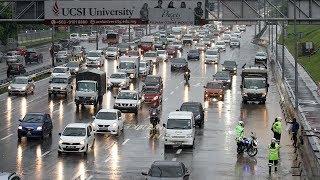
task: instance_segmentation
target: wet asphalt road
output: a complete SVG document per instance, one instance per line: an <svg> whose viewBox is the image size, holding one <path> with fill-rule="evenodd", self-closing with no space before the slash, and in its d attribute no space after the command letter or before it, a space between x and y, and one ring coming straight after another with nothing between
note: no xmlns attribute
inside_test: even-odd
<svg viewBox="0 0 320 180"><path fill-rule="evenodd" d="M276 116L282 116L280 107L278 102L279 96L272 77L269 79L270 87L266 105L258 105L254 104L242 105L240 90L240 69L244 63L252 64L255 52L259 48L249 42L254 34L254 28L250 27L242 34L241 49L233 49L227 48L227 52L222 52L220 64L225 60L235 59L239 65L237 76L233 76L232 90L227 90L224 101L203 102L203 86L207 80L210 80L216 71L221 69L220 65L205 65L203 58L199 61L188 62L191 73L190 86L184 85L183 74L176 72L170 72L170 61L161 63L155 73L161 75L164 81L164 90L162 110L162 121L166 118L169 112L174 111L185 101L201 101L205 108L205 124L203 129L196 129L195 149L185 149L175 148L164 151L163 144L163 129L159 126L159 135L150 137L149 131L148 106L144 105L136 118L133 114L125 114L125 130L119 137L108 135L96 135L94 150L85 157L80 154L65 154L59 157L57 151L59 138L58 134L68 123L77 122L91 122L97 110L90 106L77 111L74 102L74 94L66 99L49 100L47 95L48 79L44 79L36 84L35 94L27 97L8 97L6 93L0 96L0 152L1 158L0 171L15 171L25 179L119 179L144 179L140 171L146 171L154 160L171 160L184 162L191 171L191 179L245 179L266 179L272 177L276 179L293 179L290 172L293 156L293 148L286 132L283 133L281 143L281 160L279 172L269 176L267 162L267 146L270 142L272 135L270 128ZM28 112L49 112L53 120L53 133L52 138L48 138L43 141L36 139L17 141L17 135L18 119L23 117ZM255 158L250 158L246 154L237 158L234 129L239 118L244 120L246 137L252 131L256 133L259 143L258 147L259 151ZM108 91L104 96L102 108L112 108L114 100L113 95L116 91ZM116 71L117 60L110 60L105 62L104 69L108 75ZM95 49L94 44L85 44L88 48ZM187 48L181 55L186 57ZM139 85L131 85L132 90Z"/></svg>

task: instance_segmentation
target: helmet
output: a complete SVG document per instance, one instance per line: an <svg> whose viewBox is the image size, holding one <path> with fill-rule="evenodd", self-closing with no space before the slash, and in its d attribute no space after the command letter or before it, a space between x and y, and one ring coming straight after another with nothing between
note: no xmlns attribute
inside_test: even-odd
<svg viewBox="0 0 320 180"><path fill-rule="evenodd" d="M274 139L273 137L271 140L271 143L275 143L276 141L275 137Z"/></svg>
<svg viewBox="0 0 320 180"><path fill-rule="evenodd" d="M283 120L282 119L281 117L278 117L274 120L279 121Z"/></svg>
<svg viewBox="0 0 320 180"><path fill-rule="evenodd" d="M239 125L244 126L244 122L243 121L239 121L238 124Z"/></svg>

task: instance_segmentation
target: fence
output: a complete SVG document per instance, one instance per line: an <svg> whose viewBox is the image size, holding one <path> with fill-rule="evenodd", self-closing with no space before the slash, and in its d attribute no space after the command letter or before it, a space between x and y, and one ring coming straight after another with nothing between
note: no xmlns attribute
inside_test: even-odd
<svg viewBox="0 0 320 180"><path fill-rule="evenodd" d="M27 43L37 42L39 41L48 40L52 38L52 30L50 29L46 30L37 30L27 31L24 33L22 33L18 34L18 43L19 45Z"/></svg>

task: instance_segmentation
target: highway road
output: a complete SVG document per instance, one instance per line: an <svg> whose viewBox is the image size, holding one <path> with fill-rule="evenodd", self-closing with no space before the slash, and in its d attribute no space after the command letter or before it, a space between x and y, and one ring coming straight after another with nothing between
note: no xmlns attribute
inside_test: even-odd
<svg viewBox="0 0 320 180"><path fill-rule="evenodd" d="M27 97L9 97L6 93L0 96L0 161L0 171L15 171L25 179L53 179L57 180L68 179L143 179L141 172L146 171L154 160L168 160L184 162L191 172L191 179L267 179L271 178L286 179L294 179L291 175L291 167L293 156L293 150L287 131L283 132L281 143L281 161L278 173L269 175L267 158L268 146L272 137L271 126L275 117L282 116L279 100L279 95L271 73L269 80L270 85L268 97L265 105L249 104L243 106L240 91L240 76L241 68L244 63L253 64L254 54L260 48L250 43L254 31L254 27L248 27L246 32L242 33L241 49L233 49L227 48L226 52L222 52L220 64L227 60L235 60L238 64L238 74L233 77L231 90L227 90L224 101L203 102L203 86L207 81L212 79L212 75L221 69L221 65L204 65L203 53L200 61L189 61L191 72L190 86L184 85L183 74L170 71L170 61L160 63L159 68L155 70L155 74L161 75L164 81L164 91L161 115L161 122L165 119L170 111L176 111L184 101L195 101L202 102L205 109L205 123L203 129L197 128L194 149L175 148L164 151L163 138L163 128L159 126L160 133L155 136L150 136L150 128L148 106L144 105L136 117L132 114L124 114L125 120L125 129L119 136L105 135L96 135L94 150L89 152L86 158L81 154L64 154L59 157L57 151L59 138L58 134L68 123L77 122L92 122L92 117L99 110L88 106L77 111L74 101L74 93L66 99L48 99L48 78L36 83L35 94ZM53 120L53 136L42 141L37 139L23 139L19 144L17 137L18 119L23 117L28 112L48 112ZM259 142L257 155L251 158L245 154L237 158L234 127L241 118L245 124L245 133L247 137L251 131L256 133ZM102 106L104 108L112 108L116 91L108 91L104 96ZM105 62L103 69L109 75L116 71L117 60L110 60ZM94 44L86 44L87 49L95 49ZM131 89L139 88L141 83L131 85ZM186 57L187 47L183 52L182 57Z"/></svg>

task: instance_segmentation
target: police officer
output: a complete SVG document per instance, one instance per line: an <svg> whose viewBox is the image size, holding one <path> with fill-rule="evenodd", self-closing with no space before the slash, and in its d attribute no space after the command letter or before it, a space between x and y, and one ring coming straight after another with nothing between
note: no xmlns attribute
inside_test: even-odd
<svg viewBox="0 0 320 180"><path fill-rule="evenodd" d="M268 158L269 162L268 167L269 165L269 173L271 173L272 168L273 164L275 167L275 171L277 171L277 166L279 159L279 150L280 146L276 143L276 139L274 138L273 137L270 145L269 148L269 153Z"/></svg>
<svg viewBox="0 0 320 180"><path fill-rule="evenodd" d="M280 142L281 134L282 130L281 117L277 117L275 120L275 121L272 126L272 130L274 134L274 137L279 144Z"/></svg>
<svg viewBox="0 0 320 180"><path fill-rule="evenodd" d="M242 142L244 137L244 123L243 121L239 121L235 129L236 135L236 140L238 148L240 147L238 146L242 146Z"/></svg>

